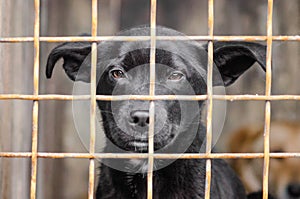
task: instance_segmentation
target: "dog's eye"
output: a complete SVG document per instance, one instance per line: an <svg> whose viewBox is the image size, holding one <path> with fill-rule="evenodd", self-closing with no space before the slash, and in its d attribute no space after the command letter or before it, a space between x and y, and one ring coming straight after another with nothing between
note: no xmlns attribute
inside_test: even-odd
<svg viewBox="0 0 300 199"><path fill-rule="evenodd" d="M173 81L178 80L179 80L183 78L184 75L180 72L175 72L171 74L168 78L170 80L175 80Z"/></svg>
<svg viewBox="0 0 300 199"><path fill-rule="evenodd" d="M116 70L112 70L111 73L112 77L116 79L125 78L126 77L123 71L119 69L114 69Z"/></svg>

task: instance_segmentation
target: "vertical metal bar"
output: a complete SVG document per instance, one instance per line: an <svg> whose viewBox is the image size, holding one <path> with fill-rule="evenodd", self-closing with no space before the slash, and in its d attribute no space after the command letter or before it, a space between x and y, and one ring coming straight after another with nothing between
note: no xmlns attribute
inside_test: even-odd
<svg viewBox="0 0 300 199"><path fill-rule="evenodd" d="M149 138L148 143L149 147L148 152L148 165L147 184L147 197L148 199L152 199L153 197L153 172L154 160L153 156L154 150L154 138L153 140L154 134L154 123L155 105L153 101L150 102L149 117L150 115L149 124Z"/></svg>
<svg viewBox="0 0 300 199"><path fill-rule="evenodd" d="M153 195L153 168L154 160L153 156L154 150L154 126L155 106L154 101L150 101L149 114L149 124L148 145L148 164L147 185L147 197L148 199L152 199ZM150 40L151 44L150 53L150 91L149 89L150 96L154 96L155 94L155 67L156 39L156 13L157 1L155 0L151 0L151 6L150 27L150 34L151 38Z"/></svg>
<svg viewBox="0 0 300 199"><path fill-rule="evenodd" d="M91 59L91 68L90 89L91 94L90 107L90 154L94 154L95 152L95 148L96 126L96 82L96 77L97 55L97 44L95 41L93 44L92 42ZM94 191L95 183L95 159L91 157L89 167L89 192L88 197L89 199L93 199L95 190ZM98 9L97 0L92 0L92 37L96 38L97 34L97 29Z"/></svg>
<svg viewBox="0 0 300 199"><path fill-rule="evenodd" d="M269 146L270 140L269 142L270 134L270 129L271 111L271 103L270 101L266 101L265 108L265 118L264 137L264 158L263 177L263 199L268 199L268 183L269 169L270 151L270 144Z"/></svg>
<svg viewBox="0 0 300 199"><path fill-rule="evenodd" d="M33 100L32 127L32 159L31 174L30 193L30 197L31 199L35 199L36 197L36 191L37 169L37 163L38 157L37 159L38 145L38 110L39 104L37 100ZM33 87L34 91L33 92L35 96L38 96L39 92L39 68L40 46L39 40L40 34L40 0L34 0L35 13L34 32L34 66L33 71L34 69L33 76Z"/></svg>
<svg viewBox="0 0 300 199"><path fill-rule="evenodd" d="M270 101L266 101L265 108L265 120L264 141L264 158L263 179L263 199L267 199L268 197L268 183L269 171L270 149L270 133L271 111L271 103ZM267 45L266 66L266 89L265 93L267 97L271 95L272 65L271 67L272 51L272 31L273 9L273 0L268 0L268 8L267 29Z"/></svg>
<svg viewBox="0 0 300 199"><path fill-rule="evenodd" d="M213 91L212 87L213 67L213 42L209 40L208 45L208 56L207 77L207 97L208 95L207 104L207 122L206 126L207 130L206 135L206 154L210 154L211 153L212 143L212 118L213 98L212 99ZM214 2L213 0L209 0L208 3L208 32L209 36L213 37L214 29ZM209 199L210 197L211 181L211 159L207 159L206 162L206 169L205 190L205 199Z"/></svg>

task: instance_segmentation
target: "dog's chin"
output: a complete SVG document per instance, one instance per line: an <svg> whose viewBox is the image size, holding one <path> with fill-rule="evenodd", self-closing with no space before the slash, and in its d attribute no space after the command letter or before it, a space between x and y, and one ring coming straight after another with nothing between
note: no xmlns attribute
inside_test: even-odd
<svg viewBox="0 0 300 199"><path fill-rule="evenodd" d="M122 129L116 128L113 134L114 135L111 139L112 143L122 150L130 152L145 153L147 153L149 148L147 133L135 132L127 132L120 130ZM169 148L173 143L177 136L176 135L176 129L178 129L177 125L166 125L166 126L154 135L154 151L163 150Z"/></svg>

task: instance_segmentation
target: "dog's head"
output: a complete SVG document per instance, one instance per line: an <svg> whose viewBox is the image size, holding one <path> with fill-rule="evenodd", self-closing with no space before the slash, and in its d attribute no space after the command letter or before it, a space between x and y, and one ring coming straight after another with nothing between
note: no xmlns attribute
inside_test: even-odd
<svg viewBox="0 0 300 199"><path fill-rule="evenodd" d="M298 158L273 158L270 160L269 183L269 190L276 198L285 199L300 199L300 173L299 169L300 161ZM295 122L278 121L271 124L270 141L270 151L274 153L296 152L300 152L299 138L300 140L300 124ZM263 134L264 132L264 127L253 127L254 125L251 127L245 127L233 133L232 137L229 141L229 146L230 152L249 153L256 153L263 152L264 140ZM248 191L252 192L262 189L263 163L263 159L241 159L232 161L233 166L237 172L238 172Z"/></svg>
<svg viewBox="0 0 300 199"><path fill-rule="evenodd" d="M98 43L97 82L97 95L148 95L150 86L150 41L108 41ZM197 42L187 41L168 41L158 40L156 44L156 59L155 95L199 95L206 94L207 80L207 67L208 61L207 44L202 45ZM126 101L97 101L102 114L105 133L111 142L122 149L132 151L147 151L149 116L149 101ZM194 101L163 100L155 102L155 129L154 144L155 150L171 147L175 150L181 148L182 142L193 142L196 135L200 136L200 142L204 139L203 135L199 135L199 124L202 101ZM265 68L265 46L256 43L242 42L214 42L214 69L213 86L223 85L227 86L231 84L257 61L264 70ZM60 58L64 59L63 67L69 78L75 81L90 82L91 58L91 42L77 42L75 43L65 43L54 48L49 56L47 66L46 75L50 79L55 64ZM140 27L123 32L119 35L126 36L145 36L150 35L150 27ZM160 36L177 36L182 34L170 29L158 27L156 33Z"/></svg>

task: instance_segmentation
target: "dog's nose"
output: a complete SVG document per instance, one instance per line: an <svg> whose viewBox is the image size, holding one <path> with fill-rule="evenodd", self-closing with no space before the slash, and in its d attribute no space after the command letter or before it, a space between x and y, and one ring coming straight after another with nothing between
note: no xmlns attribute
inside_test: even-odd
<svg viewBox="0 0 300 199"><path fill-rule="evenodd" d="M287 186L287 191L289 196L297 198L300 197L300 183L292 183Z"/></svg>
<svg viewBox="0 0 300 199"><path fill-rule="evenodd" d="M137 111L132 111L130 114L130 120L129 122L133 125L139 126L143 127L148 125L149 123L149 111L143 110L135 110Z"/></svg>

